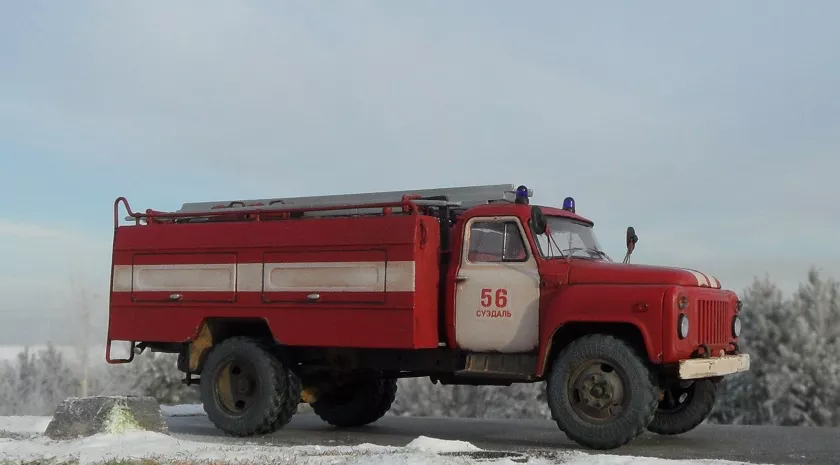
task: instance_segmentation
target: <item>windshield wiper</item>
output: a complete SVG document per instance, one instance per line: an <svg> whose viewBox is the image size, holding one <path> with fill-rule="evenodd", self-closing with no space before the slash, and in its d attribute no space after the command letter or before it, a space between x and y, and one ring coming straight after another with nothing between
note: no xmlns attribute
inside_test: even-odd
<svg viewBox="0 0 840 465"><path fill-rule="evenodd" d="M590 247L574 247L570 248L562 249L561 252L567 252L569 257L575 257L574 253L578 251L584 251L589 252L590 258L593 254L601 258L609 259L608 255L604 251ZM582 256L577 258L583 258Z"/></svg>
<svg viewBox="0 0 840 465"><path fill-rule="evenodd" d="M587 248L587 250L593 252L599 256L603 258L608 258L608 255L604 251L589 247L591 248Z"/></svg>

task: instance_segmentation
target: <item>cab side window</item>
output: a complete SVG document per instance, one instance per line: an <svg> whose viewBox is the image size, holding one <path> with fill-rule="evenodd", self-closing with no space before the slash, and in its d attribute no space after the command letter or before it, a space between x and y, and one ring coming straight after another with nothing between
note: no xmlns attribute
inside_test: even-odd
<svg viewBox="0 0 840 465"><path fill-rule="evenodd" d="M468 257L471 262L491 263L496 262L519 262L527 260L528 256L524 241L517 223L513 221L475 221L470 228L470 237Z"/></svg>

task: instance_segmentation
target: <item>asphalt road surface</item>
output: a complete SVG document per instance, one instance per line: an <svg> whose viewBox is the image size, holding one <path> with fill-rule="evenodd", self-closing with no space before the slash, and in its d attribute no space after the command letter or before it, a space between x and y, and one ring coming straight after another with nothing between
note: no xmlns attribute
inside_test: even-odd
<svg viewBox="0 0 840 465"><path fill-rule="evenodd" d="M299 413L285 429L274 434L257 438L250 438L249 442L283 446L316 444L328 446L353 445L368 443L386 446L403 446L415 438L423 435L442 439L467 441L485 450L497 452L491 455L511 457L529 455L550 457L557 452L576 450L592 453L596 452L581 448L569 439L550 421L518 420L490 420L386 416L376 423L359 429L334 429L310 413ZM646 433L622 448L604 452L610 454L644 456L674 459L720 459L773 464L840 464L840 428L805 428L702 425L693 431L677 437L667 437ZM224 436L204 416L170 417L168 421L172 435L192 440L236 443L243 440Z"/></svg>

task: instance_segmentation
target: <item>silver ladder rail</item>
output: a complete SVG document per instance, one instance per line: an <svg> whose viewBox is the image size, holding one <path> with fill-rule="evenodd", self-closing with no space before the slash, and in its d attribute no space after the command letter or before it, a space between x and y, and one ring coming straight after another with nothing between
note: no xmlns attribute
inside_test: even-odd
<svg viewBox="0 0 840 465"><path fill-rule="evenodd" d="M424 198L439 198L426 200L415 200L417 204L457 206L461 208L469 208L474 206L497 202L513 202L515 198L515 186L510 184L472 186L426 189L314 196L286 197L184 203L176 213L195 213L199 215L219 209L220 205L224 206L223 211L230 212L241 210L253 209L256 204L261 204L260 209L269 211L274 210L278 211L299 209L349 206L347 209L305 212L304 216L345 216L349 214L373 214L381 212L381 208L352 208L356 206L370 204L400 202L405 195L418 195Z"/></svg>

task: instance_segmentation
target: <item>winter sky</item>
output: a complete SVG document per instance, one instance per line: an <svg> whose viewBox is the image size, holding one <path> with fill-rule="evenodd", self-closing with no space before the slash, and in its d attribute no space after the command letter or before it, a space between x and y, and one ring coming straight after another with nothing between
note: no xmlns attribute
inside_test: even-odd
<svg viewBox="0 0 840 465"><path fill-rule="evenodd" d="M656 2L388 2L338 2L107 2L6 2L0 15L0 287L3 296L0 342L21 343L61 337L74 317L72 287L95 295L94 324L105 327L113 199L125 194L135 210L178 208L182 202L257 197L305 195L495 183L526 184L536 191L535 203L560 204L567 194L575 197L579 212L593 219L603 247L620 262L625 228L632 224L641 238L633 262L685 266L712 273L739 293L756 276L766 275L791 292L812 265L840 279L840 186L840 47L840 3L826 1Z"/></svg>

